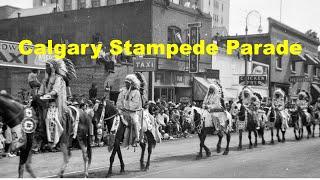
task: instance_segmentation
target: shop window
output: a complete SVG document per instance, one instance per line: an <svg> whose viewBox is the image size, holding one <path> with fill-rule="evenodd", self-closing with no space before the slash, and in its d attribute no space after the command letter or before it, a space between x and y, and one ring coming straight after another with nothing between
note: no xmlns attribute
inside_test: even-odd
<svg viewBox="0 0 320 180"><path fill-rule="evenodd" d="M92 0L91 3L92 3L92 7L100 7L100 0Z"/></svg>
<svg viewBox="0 0 320 180"><path fill-rule="evenodd" d="M155 77L155 82L159 84L161 83L162 85L164 82L164 78L165 80L164 73L162 72L156 72Z"/></svg>
<svg viewBox="0 0 320 180"><path fill-rule="evenodd" d="M64 11L72 10L72 0L64 0Z"/></svg>
<svg viewBox="0 0 320 180"><path fill-rule="evenodd" d="M81 9L86 8L86 0L78 0L78 9Z"/></svg>
<svg viewBox="0 0 320 180"><path fill-rule="evenodd" d="M160 88L155 88L154 91L154 98L157 102L158 99L160 99Z"/></svg>
<svg viewBox="0 0 320 180"><path fill-rule="evenodd" d="M307 74L308 74L308 64L306 63L302 64L304 65L304 73Z"/></svg>
<svg viewBox="0 0 320 180"><path fill-rule="evenodd" d="M296 72L296 63L295 62L291 62L291 70L292 72Z"/></svg>
<svg viewBox="0 0 320 180"><path fill-rule="evenodd" d="M184 82L183 79L183 74L177 74L176 77L176 83L183 83Z"/></svg>

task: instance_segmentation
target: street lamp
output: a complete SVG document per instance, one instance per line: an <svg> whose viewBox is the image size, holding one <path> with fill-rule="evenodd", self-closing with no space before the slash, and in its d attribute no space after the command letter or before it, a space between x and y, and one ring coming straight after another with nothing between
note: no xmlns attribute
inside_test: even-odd
<svg viewBox="0 0 320 180"><path fill-rule="evenodd" d="M247 44L248 42L248 21L249 15L253 14L254 13L258 14L259 16L260 23L258 28L258 32L261 33L262 33L261 19L261 15L257 10L253 10L249 12L246 17L246 21L245 36L245 40ZM247 63L249 59L250 56L246 56L245 59L245 87L247 84L247 75L248 77L247 66L248 66Z"/></svg>

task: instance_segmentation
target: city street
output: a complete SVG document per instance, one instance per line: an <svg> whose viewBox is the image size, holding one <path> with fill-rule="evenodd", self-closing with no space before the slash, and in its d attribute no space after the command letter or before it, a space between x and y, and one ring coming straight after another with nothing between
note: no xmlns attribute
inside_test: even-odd
<svg viewBox="0 0 320 180"><path fill-rule="evenodd" d="M191 138L166 141L160 144L155 148L151 158L151 162L150 171L144 172L139 170L139 165L140 149L138 148L135 153L133 148L128 149L122 149L122 152L126 166L124 174L120 174L119 162L117 157L115 158L114 173L113 177L125 178L130 177L148 178L183 177L258 177L320 177L320 162L319 151L320 138L303 139L302 141L297 141L293 140L292 128L287 133L287 143L281 143L276 142L275 145L261 145L261 140L260 138L258 148L248 149L248 141L247 134L244 135L244 142L245 146L242 151L237 151L238 136L234 133L231 139L231 149L228 156L224 156L215 152L215 147L218 138L214 135L207 138L206 143L210 148L213 153L211 157L198 160L195 158L199 148L199 139L195 136ZM35 172L38 177L53 177L57 173L62 162L62 153L45 153L33 156L32 165ZM109 163L109 158L110 154L105 147L101 148L94 148L93 153L93 158L91 167L89 177L105 177ZM79 150L75 150L69 164L66 173L66 177L83 177L82 169L83 170L82 156ZM13 158L4 158L0 160L1 177L17 177L18 157ZM270 132L267 132L265 137L268 143L270 139ZM24 177L29 177L26 171ZM319 135L317 130L316 136ZM223 141L223 148L225 145Z"/></svg>

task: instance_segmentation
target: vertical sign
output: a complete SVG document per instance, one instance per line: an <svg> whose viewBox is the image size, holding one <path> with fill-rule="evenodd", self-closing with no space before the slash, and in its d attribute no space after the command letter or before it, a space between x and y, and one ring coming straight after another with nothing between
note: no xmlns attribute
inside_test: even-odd
<svg viewBox="0 0 320 180"><path fill-rule="evenodd" d="M201 27L201 23L191 23L193 24L188 24L190 37L190 41L189 42L191 46L192 46L199 43L199 28ZM199 62L200 56L193 53L192 52L189 56L189 73L197 73L199 69Z"/></svg>

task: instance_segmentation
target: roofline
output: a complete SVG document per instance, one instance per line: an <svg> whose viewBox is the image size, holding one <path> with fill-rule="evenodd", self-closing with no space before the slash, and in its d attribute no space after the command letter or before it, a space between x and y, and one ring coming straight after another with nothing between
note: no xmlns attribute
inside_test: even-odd
<svg viewBox="0 0 320 180"><path fill-rule="evenodd" d="M293 28L274 19L270 17L268 18L269 24L269 28L274 24L283 28L290 31L291 32L301 37L306 39L315 44L318 46L320 46L320 41L318 41L314 39L311 38L304 33Z"/></svg>
<svg viewBox="0 0 320 180"><path fill-rule="evenodd" d="M21 8L9 5L3 5L5 6L0 6L0 8L4 7L8 7L18 9L23 9Z"/></svg>
<svg viewBox="0 0 320 180"><path fill-rule="evenodd" d="M223 40L227 39L239 39L246 38L246 35L236 35L234 36L222 36L218 38ZM263 33L261 34L251 34L247 35L248 38L263 37L269 37L269 33Z"/></svg>

